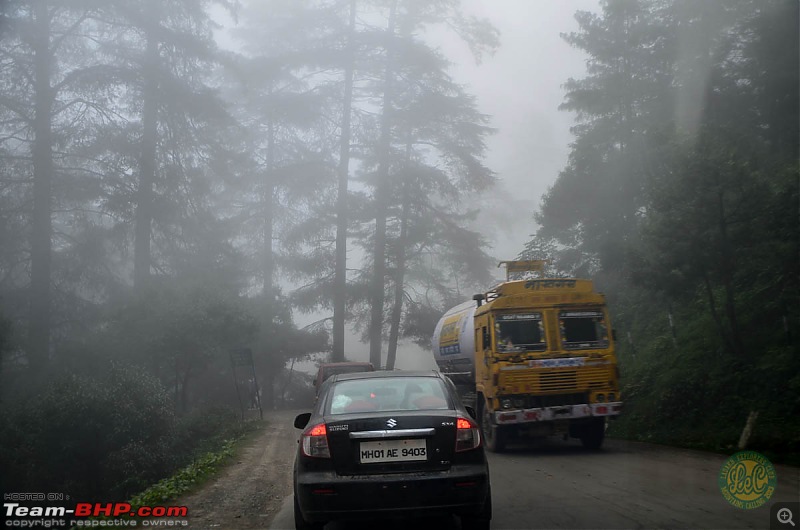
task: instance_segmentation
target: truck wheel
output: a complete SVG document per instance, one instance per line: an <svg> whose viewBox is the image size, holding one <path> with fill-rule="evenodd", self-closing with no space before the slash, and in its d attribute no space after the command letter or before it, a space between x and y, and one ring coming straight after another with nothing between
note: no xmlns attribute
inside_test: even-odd
<svg viewBox="0 0 800 530"><path fill-rule="evenodd" d="M605 434L605 418L592 418L590 422L585 427L580 437L582 444L586 449L595 450L600 449L603 443Z"/></svg>
<svg viewBox="0 0 800 530"><path fill-rule="evenodd" d="M505 450L507 434L505 430L494 423L491 412L487 408L483 402L481 405L481 426L483 435L487 449L492 452L499 453Z"/></svg>

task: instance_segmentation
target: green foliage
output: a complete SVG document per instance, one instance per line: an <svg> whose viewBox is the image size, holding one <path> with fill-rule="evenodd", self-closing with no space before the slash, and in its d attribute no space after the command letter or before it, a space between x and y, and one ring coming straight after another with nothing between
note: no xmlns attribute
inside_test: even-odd
<svg viewBox="0 0 800 530"><path fill-rule="evenodd" d="M612 425L612 432L640 439L726 450L735 446L750 411L760 412L749 446L792 460L799 452L797 324L800 311L800 231L798 227L798 46L779 46L777 42L798 42L796 1L685 2L678 0L605 0L599 14L578 12L579 31L564 38L590 55L586 78L567 81L564 108L577 112L576 138L569 162L543 200L537 219L542 225L522 255L550 253L559 267L575 274L590 273L608 296L618 332L626 414Z"/></svg>
<svg viewBox="0 0 800 530"><path fill-rule="evenodd" d="M134 507L162 505L192 490L200 484L208 477L213 474L228 460L234 455L235 440L227 440L218 451L206 453L168 478L163 479L130 499L129 503Z"/></svg>
<svg viewBox="0 0 800 530"><path fill-rule="evenodd" d="M92 340L92 349L97 357L112 356L121 363L134 362L156 374L166 386L174 388L178 397L178 411L185 413L196 405L219 398L219 394L232 387L229 356L232 350L248 346L254 342L259 331L258 316L247 301L215 283L199 283L206 277L202 276L194 281L187 279L165 282L155 281L158 288L136 296L123 299L102 330ZM204 389L198 389L198 382L211 374L219 374ZM227 400L230 405L235 401Z"/></svg>
<svg viewBox="0 0 800 530"><path fill-rule="evenodd" d="M220 408L200 411L176 420L171 400L159 381L141 370L116 367L103 378L65 376L56 381L42 395L23 403L9 403L0 413L0 463L4 471L0 479L0 485L6 490L14 489L63 491L71 496L102 500L121 500L147 487L204 452L212 451L179 475L181 483L198 480L216 466L229 453L230 441L242 436L252 428L240 422L233 411Z"/></svg>
<svg viewBox="0 0 800 530"><path fill-rule="evenodd" d="M99 379L75 376L65 376L56 381L42 394L27 402L7 404L0 434L2 450L4 489L23 488L30 491L54 488L77 497L96 498L109 494L118 495L142 488L171 465L170 441L173 427L172 406L159 382L145 373L129 368L114 368L106 377Z"/></svg>
<svg viewBox="0 0 800 530"><path fill-rule="evenodd" d="M236 411L231 408L217 405L195 410L191 413L178 419L175 426L175 433L172 443L174 450L179 454L196 454L206 452L213 452L229 440L235 440L245 435L253 426L249 423L241 422Z"/></svg>

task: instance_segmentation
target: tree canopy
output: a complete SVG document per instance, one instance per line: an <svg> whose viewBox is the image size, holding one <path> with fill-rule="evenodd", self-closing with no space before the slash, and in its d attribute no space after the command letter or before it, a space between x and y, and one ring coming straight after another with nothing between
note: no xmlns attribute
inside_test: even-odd
<svg viewBox="0 0 800 530"><path fill-rule="evenodd" d="M576 113L575 137L568 163L544 197L535 218L540 226L522 255L536 257L549 252L562 272L593 275L609 294L619 327L625 331L622 351L631 413L623 423L630 432L710 442L697 426L715 422L715 438L742 426L749 410L763 410L765 443L783 443L781 419L798 412L798 360L796 350L800 274L798 228L798 4L790 1L693 2L676 0L606 0L598 13L578 12L580 30L563 38L589 55L586 78L567 80L563 108ZM666 403L688 398L677 432L663 432ZM785 390L759 391L778 376L789 382Z"/></svg>

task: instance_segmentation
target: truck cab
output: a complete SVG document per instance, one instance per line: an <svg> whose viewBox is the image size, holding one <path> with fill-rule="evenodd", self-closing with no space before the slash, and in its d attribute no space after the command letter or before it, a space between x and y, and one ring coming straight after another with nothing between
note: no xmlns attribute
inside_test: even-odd
<svg viewBox="0 0 800 530"><path fill-rule="evenodd" d="M464 382L474 382L474 398L487 446L494 450L502 450L509 439L560 434L578 437L587 448L599 448L603 442L606 418L618 415L622 409L619 388L619 377L612 330L604 296L594 290L591 280L571 278L541 278L509 279L489 291L476 295L471 308L462 304L444 316L435 336L434 355L442 371L452 373ZM442 332L445 322L470 323L469 329L459 334L458 341ZM532 262L505 262L518 269ZM460 352L453 357L453 348Z"/></svg>

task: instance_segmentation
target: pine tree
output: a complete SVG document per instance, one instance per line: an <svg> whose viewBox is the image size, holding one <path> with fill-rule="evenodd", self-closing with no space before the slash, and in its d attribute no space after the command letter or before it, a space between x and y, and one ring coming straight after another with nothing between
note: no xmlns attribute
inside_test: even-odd
<svg viewBox="0 0 800 530"><path fill-rule="evenodd" d="M97 199L96 190L87 184L92 168L88 160L80 156L84 146L91 139L93 127L105 120L108 111L102 99L109 83L104 74L111 69L109 65L94 63L91 51L94 45L87 36L98 31L98 5L90 1L70 3L17 0L4 4L0 92L0 153L5 170L3 179L4 225L26 236L6 240L19 242L6 248L3 275L10 293L28 283L26 295L17 298L17 308L27 307L28 339L26 354L28 365L35 371L41 370L49 360L54 325L62 311L74 311L76 307L58 308L53 300L76 301L66 287L74 280L70 277L71 253L77 245L75 226L81 224L81 206ZM65 290L54 297L53 285Z"/></svg>
<svg viewBox="0 0 800 530"><path fill-rule="evenodd" d="M373 191L372 206L375 217L375 228L371 236L372 248L369 296L370 317L368 331L371 363L381 366L388 262L391 258L386 253L388 239L387 222L392 206L400 201L399 237L408 229L406 215L409 210L409 195L391 189L391 180L402 181L402 169L423 143L431 146L435 156L451 164L444 175L462 193L486 185L491 181L490 172L478 161L483 152L482 136L489 131L483 125L484 118L474 111L467 96L458 92L452 84L447 85L444 61L415 36L418 30L429 25L451 23L476 54L478 60L483 52L491 52L497 44L495 30L486 21L466 20L460 15L458 2L431 4L397 1L387 5L386 31L381 32L382 60L380 83L375 85L375 94L380 97L379 137L373 160L367 159L365 168L372 172L369 179ZM389 364L393 364L399 330L403 285L406 268L406 243L399 243L395 258L393 321L390 325L390 349ZM450 132L435 138L419 138L435 128L430 125L414 124L409 116L420 110L413 107L417 104L425 105L424 110L452 127ZM438 96L444 110L440 115L428 106ZM469 153L458 141L470 144L474 149ZM460 98L467 103L453 103Z"/></svg>

